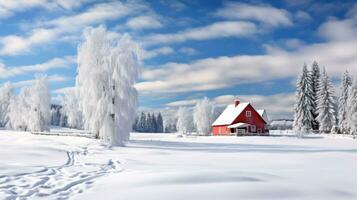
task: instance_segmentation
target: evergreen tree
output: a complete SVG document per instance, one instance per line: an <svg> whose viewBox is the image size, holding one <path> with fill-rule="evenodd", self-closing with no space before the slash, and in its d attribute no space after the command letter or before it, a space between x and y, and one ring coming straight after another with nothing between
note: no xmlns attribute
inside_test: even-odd
<svg viewBox="0 0 357 200"><path fill-rule="evenodd" d="M341 133L347 133L348 131L347 115L348 107L347 107L349 91L349 87L351 86L352 82L347 70L346 70L343 75L341 83L341 95L339 99L338 116L338 126L340 130Z"/></svg>
<svg viewBox="0 0 357 200"><path fill-rule="evenodd" d="M314 105L314 101L312 96L311 77L308 72L306 64L304 64L302 73L298 79L297 84L296 98L297 102L295 105L294 122L294 129L297 133L298 136L301 136L306 133L312 129L312 123L313 119L312 108Z"/></svg>
<svg viewBox="0 0 357 200"><path fill-rule="evenodd" d="M324 68L323 71L321 78L318 94L317 105L318 111L318 115L317 119L319 123L320 127L319 128L320 131L326 133L330 133L330 132L332 128L336 123L336 105L334 95L333 97L334 90L330 80L325 70Z"/></svg>
<svg viewBox="0 0 357 200"><path fill-rule="evenodd" d="M135 119L134 123L133 124L133 129L132 127L133 131L134 131L138 132L139 118L139 117L138 115Z"/></svg>
<svg viewBox="0 0 357 200"><path fill-rule="evenodd" d="M312 70L310 74L311 76L312 95L313 100L312 113L314 119L312 122L312 129L315 130L319 130L319 126L317 118L318 115L317 110L317 97L319 89L320 81L320 69L318 64L315 60L312 65Z"/></svg>
<svg viewBox="0 0 357 200"><path fill-rule="evenodd" d="M151 116L151 122L150 126L151 124L151 128L150 132L157 133L157 122L156 117L154 113L152 113Z"/></svg>
<svg viewBox="0 0 357 200"><path fill-rule="evenodd" d="M357 76L355 76L354 80L349 92L348 103L348 113L347 117L348 123L348 128L351 134L357 135Z"/></svg>
<svg viewBox="0 0 357 200"><path fill-rule="evenodd" d="M144 112L141 112L141 115L138 129L140 133L141 132L145 132L146 128L146 124L147 124L146 120L146 116Z"/></svg>
<svg viewBox="0 0 357 200"><path fill-rule="evenodd" d="M157 118L157 132L162 133L163 133L163 119L161 114L159 111Z"/></svg>

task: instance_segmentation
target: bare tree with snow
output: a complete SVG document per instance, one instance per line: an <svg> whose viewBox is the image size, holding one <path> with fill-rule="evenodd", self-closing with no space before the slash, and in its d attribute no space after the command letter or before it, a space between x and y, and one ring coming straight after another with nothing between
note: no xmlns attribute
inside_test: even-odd
<svg viewBox="0 0 357 200"><path fill-rule="evenodd" d="M323 70L320 82L317 101L317 108L318 114L317 119L319 123L319 130L324 133L330 133L331 130L334 125L336 125L336 104L335 99L333 95L334 91L332 84L324 68Z"/></svg>
<svg viewBox="0 0 357 200"><path fill-rule="evenodd" d="M67 126L71 127L72 128L79 128L79 129L83 128L83 120L82 113L80 109L79 98L78 94L76 90L65 91L63 98L63 105L62 112L67 118Z"/></svg>
<svg viewBox="0 0 357 200"><path fill-rule="evenodd" d="M9 120L6 126L9 128L16 130L21 130L25 131L27 130L28 122L30 107L28 100L31 92L29 87L23 87L17 96L13 96L10 101L9 110L9 111L7 115Z"/></svg>
<svg viewBox="0 0 357 200"><path fill-rule="evenodd" d="M84 128L94 133L99 137L113 145L122 145L129 139L129 135L135 116L137 104L137 92L134 86L138 76L139 63L139 47L132 41L128 35L121 36L120 38L113 38L111 33L107 31L105 27L101 26L95 28L87 28L84 32L84 42L78 46L78 68L77 85L79 92L84 120Z"/></svg>
<svg viewBox="0 0 357 200"><path fill-rule="evenodd" d="M347 115L348 109L347 102L348 104L349 87L351 86L352 82L347 70L346 70L343 75L343 76L341 80L341 94L339 99L338 120L338 126L341 133L347 133L348 131L348 126Z"/></svg>
<svg viewBox="0 0 357 200"><path fill-rule="evenodd" d="M182 134L187 134L189 132L190 128L190 126L192 118L190 116L192 115L188 108L186 107L180 107L177 112L177 122L176 126L179 133Z"/></svg>
<svg viewBox="0 0 357 200"><path fill-rule="evenodd" d="M10 101L9 110L8 114L9 122L7 126L13 129L20 130L41 131L45 131L49 130L49 126L51 118L50 109L50 97L48 85L47 80L47 76L43 75L37 75L35 80L32 86L28 87L23 87L18 95L13 97Z"/></svg>
<svg viewBox="0 0 357 200"><path fill-rule="evenodd" d="M350 134L357 135L357 74L354 79L351 87L349 91L348 102L348 111L347 118L348 128L350 132Z"/></svg>
<svg viewBox="0 0 357 200"><path fill-rule="evenodd" d="M47 77L46 75L37 75L33 85L30 88L30 93L28 101L29 101L30 108L28 122L28 126L29 130L34 131L48 131L49 129L50 122L51 118L50 107L50 96L48 84Z"/></svg>
<svg viewBox="0 0 357 200"><path fill-rule="evenodd" d="M204 99L197 102L195 107L194 108L194 112L193 117L194 121L198 134L209 135L211 132L211 126L213 119L213 113L214 109L213 105L209 100L209 99L205 97Z"/></svg>
<svg viewBox="0 0 357 200"><path fill-rule="evenodd" d="M297 82L296 101L294 112L294 121L293 126L298 136L302 136L306 133L310 131L312 128L312 121L314 120L312 110L313 105L314 107L314 100L312 96L311 77L307 68L306 64L304 64L302 73L299 77Z"/></svg>
<svg viewBox="0 0 357 200"><path fill-rule="evenodd" d="M7 82L1 86L0 89L0 126L3 127L5 126L8 121L8 116L10 101L13 96L13 87L11 83L9 82Z"/></svg>

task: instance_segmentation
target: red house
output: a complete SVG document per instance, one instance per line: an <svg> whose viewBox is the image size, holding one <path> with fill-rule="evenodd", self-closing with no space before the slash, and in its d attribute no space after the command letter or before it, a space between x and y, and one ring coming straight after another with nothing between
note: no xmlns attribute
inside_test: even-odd
<svg viewBox="0 0 357 200"><path fill-rule="evenodd" d="M257 110L249 103L242 103L238 100L235 100L233 104L228 105L224 111L221 114L215 121L212 125L212 131L213 135L267 135L269 130L267 125L268 123L268 119L265 110Z"/></svg>

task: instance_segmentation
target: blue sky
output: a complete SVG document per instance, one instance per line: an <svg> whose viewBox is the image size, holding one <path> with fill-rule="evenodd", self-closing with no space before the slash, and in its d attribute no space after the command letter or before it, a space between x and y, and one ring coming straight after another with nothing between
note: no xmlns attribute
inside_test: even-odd
<svg viewBox="0 0 357 200"><path fill-rule="evenodd" d="M118 34L129 33L133 39L141 45L143 50L143 67L140 79L136 86L139 92L140 108L150 110L160 110L172 112L179 106L192 106L197 100L207 96L218 105L225 105L237 97L250 102L257 107L267 109L272 118L291 117L294 98L294 83L303 63L311 64L315 60L325 67L330 76L337 82L343 71L347 69L352 73L357 73L357 1L315 1L311 0L291 1L259 1L173 0L144 1L140 0L127 1L61 0L57 1L43 0L26 1L22 0L0 1L0 82L12 81L18 89L30 84L36 73L45 73L49 77L53 101L58 102L63 92L72 88L75 82L77 45L81 42L83 28L90 26L105 25L109 31Z"/></svg>

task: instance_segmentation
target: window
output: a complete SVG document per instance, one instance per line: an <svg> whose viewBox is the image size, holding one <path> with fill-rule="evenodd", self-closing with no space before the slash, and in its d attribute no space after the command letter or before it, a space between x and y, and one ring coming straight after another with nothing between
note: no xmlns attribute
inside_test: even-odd
<svg viewBox="0 0 357 200"><path fill-rule="evenodd" d="M246 111L246 117L251 117L251 111Z"/></svg>
<svg viewBox="0 0 357 200"><path fill-rule="evenodd" d="M251 125L251 132L256 132L256 126L255 125Z"/></svg>

